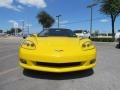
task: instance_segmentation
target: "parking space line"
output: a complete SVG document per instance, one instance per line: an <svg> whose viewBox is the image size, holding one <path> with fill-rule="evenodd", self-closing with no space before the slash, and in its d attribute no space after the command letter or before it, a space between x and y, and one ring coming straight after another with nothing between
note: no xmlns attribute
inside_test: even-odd
<svg viewBox="0 0 120 90"><path fill-rule="evenodd" d="M0 57L0 61L1 61L7 58L17 55L17 53L13 53L15 54L12 54L5 56L1 58Z"/></svg>
<svg viewBox="0 0 120 90"><path fill-rule="evenodd" d="M12 50L17 50L19 48L14 48L12 49L8 49L0 51L0 53L5 52Z"/></svg>
<svg viewBox="0 0 120 90"><path fill-rule="evenodd" d="M5 46L0 46L0 49L7 48L16 47L14 46L10 45L12 46L7 45ZM17 44L16 46L18 46Z"/></svg>
<svg viewBox="0 0 120 90"><path fill-rule="evenodd" d="M7 74L10 72L14 71L20 68L18 67L13 68L8 70L6 70L2 72L0 72L0 76Z"/></svg>

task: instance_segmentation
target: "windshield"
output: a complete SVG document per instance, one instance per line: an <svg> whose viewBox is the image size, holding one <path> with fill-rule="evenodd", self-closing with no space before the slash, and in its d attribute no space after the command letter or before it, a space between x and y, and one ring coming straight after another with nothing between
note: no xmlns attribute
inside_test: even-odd
<svg viewBox="0 0 120 90"><path fill-rule="evenodd" d="M82 33L84 31L80 30L76 30L76 31L73 32L75 33Z"/></svg>
<svg viewBox="0 0 120 90"><path fill-rule="evenodd" d="M75 33L72 32L74 31L67 29L48 29L50 30L45 30L39 33L38 36L41 37L55 36L59 36L68 37L76 37Z"/></svg>
<svg viewBox="0 0 120 90"><path fill-rule="evenodd" d="M89 32L85 30L84 33L88 34L87 33Z"/></svg>

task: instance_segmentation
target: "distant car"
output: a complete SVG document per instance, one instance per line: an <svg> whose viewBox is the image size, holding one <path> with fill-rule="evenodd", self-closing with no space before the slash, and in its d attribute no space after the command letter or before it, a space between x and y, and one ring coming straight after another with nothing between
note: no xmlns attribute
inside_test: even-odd
<svg viewBox="0 0 120 90"><path fill-rule="evenodd" d="M74 33L78 36L85 37L86 38L90 38L90 34L89 31L85 30L75 30Z"/></svg>
<svg viewBox="0 0 120 90"><path fill-rule="evenodd" d="M115 41L119 43L115 46L118 48L120 48L120 30L118 30L118 31L115 35Z"/></svg>
<svg viewBox="0 0 120 90"><path fill-rule="evenodd" d="M120 30L118 30L119 31L115 34L115 38L117 42L118 41L120 40Z"/></svg>
<svg viewBox="0 0 120 90"><path fill-rule="evenodd" d="M75 35L72 30L56 28L57 29L51 29L42 31L37 35L35 34L31 37L27 37L21 44L19 50L19 56L20 66L21 66L26 69L37 70L37 71L54 72L59 73L76 71L89 69L93 68L96 64L96 49L94 45L90 39L84 38L86 39L81 39Z"/></svg>

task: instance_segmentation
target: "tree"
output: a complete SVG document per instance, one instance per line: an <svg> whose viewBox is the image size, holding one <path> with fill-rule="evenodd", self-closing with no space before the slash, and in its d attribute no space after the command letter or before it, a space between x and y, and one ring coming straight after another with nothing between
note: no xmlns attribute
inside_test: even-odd
<svg viewBox="0 0 120 90"><path fill-rule="evenodd" d="M17 33L23 32L22 31L22 29L18 28L12 28L5 33L10 34L14 34L16 29Z"/></svg>
<svg viewBox="0 0 120 90"><path fill-rule="evenodd" d="M48 14L47 12L43 11L42 11L38 13L37 18L39 23L43 26L43 31L44 29L45 28L49 28L53 25L55 21L53 17Z"/></svg>
<svg viewBox="0 0 120 90"><path fill-rule="evenodd" d="M17 33L19 33L23 31L19 28L11 28L10 30L12 34L15 33L15 29Z"/></svg>
<svg viewBox="0 0 120 90"><path fill-rule="evenodd" d="M115 26L115 22L117 17L119 16L120 12L120 0L100 0L101 2L101 6L100 11L105 14L111 17L112 27L112 36L114 40L115 38L115 29L114 31Z"/></svg>
<svg viewBox="0 0 120 90"><path fill-rule="evenodd" d="M12 33L8 30L4 33L10 34Z"/></svg>
<svg viewBox="0 0 120 90"><path fill-rule="evenodd" d="M95 30L95 36L98 36L99 34L99 30Z"/></svg>

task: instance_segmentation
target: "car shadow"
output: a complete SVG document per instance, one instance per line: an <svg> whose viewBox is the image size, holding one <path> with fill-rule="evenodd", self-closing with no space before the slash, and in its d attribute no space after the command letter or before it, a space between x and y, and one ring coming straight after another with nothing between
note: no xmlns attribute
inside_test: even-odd
<svg viewBox="0 0 120 90"><path fill-rule="evenodd" d="M45 72L35 71L24 69L23 72L24 75L28 77L39 79L55 80L65 80L74 79L88 77L94 74L94 70L92 69L81 71L72 72L66 73L51 73Z"/></svg>

